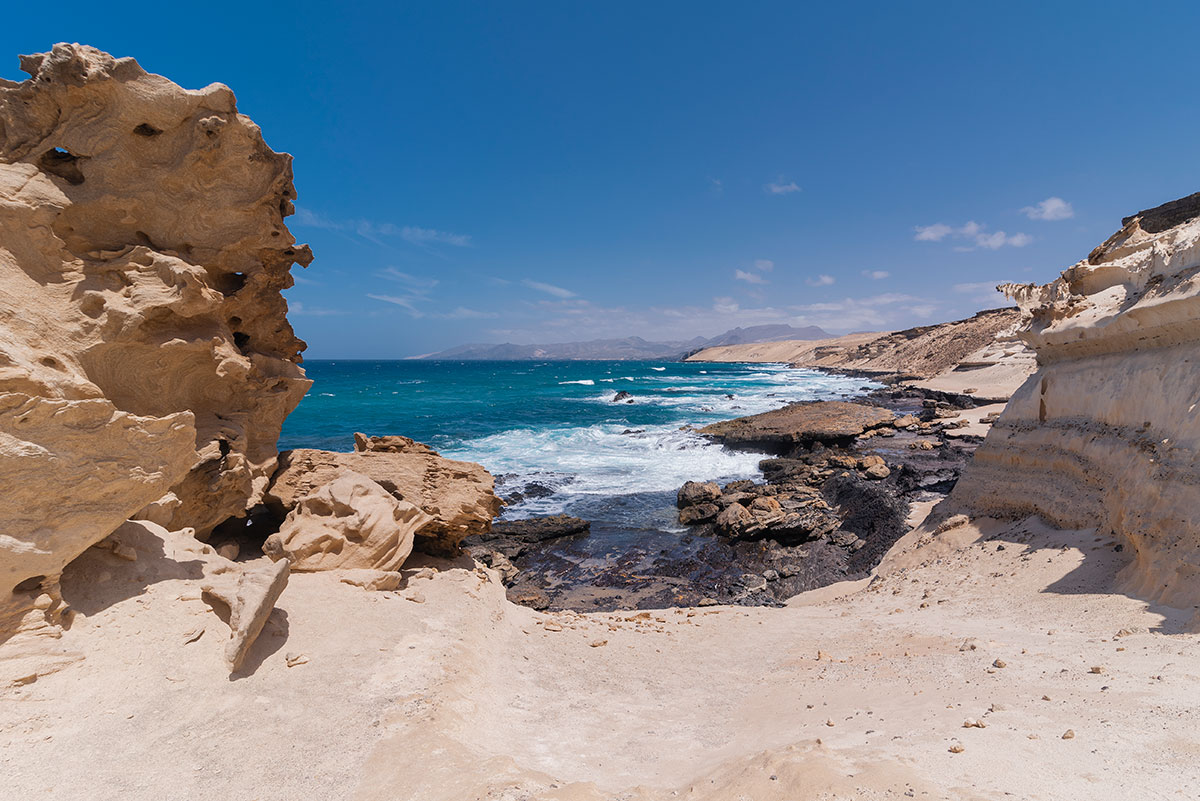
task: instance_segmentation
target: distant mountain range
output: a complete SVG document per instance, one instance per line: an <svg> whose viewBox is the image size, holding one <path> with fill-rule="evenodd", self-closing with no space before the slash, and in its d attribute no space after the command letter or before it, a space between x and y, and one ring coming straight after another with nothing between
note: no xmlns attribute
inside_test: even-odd
<svg viewBox="0 0 1200 801"><path fill-rule="evenodd" d="M732 329L712 338L697 337L687 341L653 342L637 337L548 344L517 345L509 343L501 344L468 344L420 357L427 360L643 360L647 361L680 359L699 350L710 347L791 340L810 340L830 338L830 334L817 326L795 327L784 324L771 324Z"/></svg>

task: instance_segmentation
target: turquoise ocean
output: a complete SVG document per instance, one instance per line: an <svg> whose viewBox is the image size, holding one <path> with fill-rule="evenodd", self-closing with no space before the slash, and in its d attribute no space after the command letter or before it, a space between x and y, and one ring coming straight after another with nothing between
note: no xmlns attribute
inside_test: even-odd
<svg viewBox="0 0 1200 801"><path fill-rule="evenodd" d="M732 452L711 443L691 430L712 422L767 411L796 401L838 399L861 394L873 386L859 378L831 375L779 365L617 361L471 362L351 361L307 361L304 366L315 385L284 424L280 449L307 447L349 452L355 430L372 435L401 434L431 445L446 457L481 463L496 476L501 497L520 492L524 499L505 508L504 518L516 518L565 512L593 520L593 530L652 529L679 531L673 512L674 492L687 480L728 480L757 477L761 455ZM630 396L613 402L620 391Z"/></svg>

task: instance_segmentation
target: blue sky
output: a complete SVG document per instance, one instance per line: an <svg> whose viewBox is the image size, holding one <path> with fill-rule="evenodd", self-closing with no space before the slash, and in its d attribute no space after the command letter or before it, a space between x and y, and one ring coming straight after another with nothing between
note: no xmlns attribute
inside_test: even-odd
<svg viewBox="0 0 1200 801"><path fill-rule="evenodd" d="M93 44L194 89L215 81L229 84L273 148L294 154L299 211L289 225L318 257L287 294L308 358L404 357L472 341L544 342L628 335L680 340L767 321L817 325L836 332L893 328L960 317L1003 301L986 287L1002 280L1047 281L1112 233L1124 214L1199 190L1195 138L1200 126L1195 49L1200 7L1189 3L1023 2L991 3L509 2L121 4L119 13L94 2L8 9L0 38L0 76L20 79L16 56L66 40Z"/></svg>

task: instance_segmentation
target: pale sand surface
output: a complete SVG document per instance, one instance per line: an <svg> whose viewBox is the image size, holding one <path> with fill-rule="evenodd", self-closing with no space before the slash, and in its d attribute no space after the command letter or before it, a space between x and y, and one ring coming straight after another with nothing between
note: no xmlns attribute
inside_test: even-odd
<svg viewBox="0 0 1200 801"><path fill-rule="evenodd" d="M132 564L93 549L83 561L94 591L65 590L80 613L60 647L89 654L85 660L0 696L0 797L74 799L551 799L756 799L885 798L1154 799L1199 796L1200 638L1178 633L1193 611L1154 607L1119 592L1116 575L1128 555L1091 531L1059 532L1034 521L961 526L933 538L920 528L899 542L870 586L826 588L783 609L708 608L636 614L543 614L508 603L494 575L463 568L412 578L401 592L366 592L327 574L295 574L247 662L253 674L229 678L220 654L227 628L199 597L195 579L174 579L146 552ZM986 728L962 728L967 718L985 721ZM206 628L199 641L184 643L199 625ZM288 653L308 660L287 668Z"/></svg>

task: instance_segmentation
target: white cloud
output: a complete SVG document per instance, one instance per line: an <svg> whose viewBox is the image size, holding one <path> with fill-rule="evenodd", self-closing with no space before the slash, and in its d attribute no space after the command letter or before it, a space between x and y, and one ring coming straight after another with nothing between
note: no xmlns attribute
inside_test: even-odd
<svg viewBox="0 0 1200 801"><path fill-rule="evenodd" d="M830 331L887 330L909 325L913 316L928 317L936 311L936 305L916 296L900 293L886 293L862 298L848 298L838 301L809 304L792 308L795 313L793 325L816 325Z"/></svg>
<svg viewBox="0 0 1200 801"><path fill-rule="evenodd" d="M420 317L424 316L423 312L417 308L416 303L423 299L413 296L400 296L368 293L366 297L376 300L393 304L401 307L405 309L414 317Z"/></svg>
<svg viewBox="0 0 1200 801"><path fill-rule="evenodd" d="M735 279L758 285L766 284L767 282L761 275L737 269L734 275Z"/></svg>
<svg viewBox="0 0 1200 801"><path fill-rule="evenodd" d="M914 240L940 242L947 238L958 240L967 240L969 244L957 246L956 250L965 252L981 248L994 250L1005 246L1022 247L1029 245L1033 240L1030 235L1023 233L1008 234L1003 231L987 232L987 226L972 220L957 228L941 223L925 226L915 226Z"/></svg>
<svg viewBox="0 0 1200 801"><path fill-rule="evenodd" d="M713 310L720 314L729 314L738 312L740 308L739 304L734 299L727 297L714 297Z"/></svg>
<svg viewBox="0 0 1200 801"><path fill-rule="evenodd" d="M862 275L873 280L881 280L890 277L890 272L882 270L862 270Z"/></svg>
<svg viewBox="0 0 1200 801"><path fill-rule="evenodd" d="M958 294L965 295L970 302L978 304L995 306L1008 304L1002 295L995 287L1007 282L1003 280L988 281L959 283L952 286L952 291Z"/></svg>
<svg viewBox="0 0 1200 801"><path fill-rule="evenodd" d="M929 226L918 226L914 229L916 232L914 239L918 241L941 241L954 230L949 226L941 223L937 223Z"/></svg>
<svg viewBox="0 0 1200 801"><path fill-rule="evenodd" d="M448 232L411 226L405 226L400 229L399 234L405 240L418 245L426 245L432 243L446 244L461 247L471 247L471 237L467 235L456 234Z"/></svg>
<svg viewBox="0 0 1200 801"><path fill-rule="evenodd" d="M315 307L309 307L298 301L293 301L288 303L288 313L292 316L311 316L315 317L336 316L341 316L348 313L344 310Z"/></svg>
<svg viewBox="0 0 1200 801"><path fill-rule="evenodd" d="M1020 247L1028 246L1033 240L1029 235L1022 233L1008 235L1002 230L988 234L978 234L975 238L975 242L978 247L994 250L1005 246Z"/></svg>
<svg viewBox="0 0 1200 801"><path fill-rule="evenodd" d="M535 281L531 279L523 279L522 284L527 287L562 299L574 298L578 296L576 293L564 288L541 282Z"/></svg>
<svg viewBox="0 0 1200 801"><path fill-rule="evenodd" d="M821 274L814 278L806 279L806 283L810 286L818 287L821 286L828 286L835 283L834 277L826 274Z"/></svg>
<svg viewBox="0 0 1200 801"><path fill-rule="evenodd" d="M785 195L801 191L801 188L793 181L787 181L781 176L776 181L768 183L764 187L764 191L772 195Z"/></svg>
<svg viewBox="0 0 1200 801"><path fill-rule="evenodd" d="M449 312L444 314L434 315L444 319L454 320L469 319L490 319L498 317L498 314L494 312L484 312L460 306Z"/></svg>
<svg viewBox="0 0 1200 801"><path fill-rule="evenodd" d="M766 259L758 259L754 261L754 267L759 270L768 272L773 270L775 266L773 261Z"/></svg>
<svg viewBox="0 0 1200 801"><path fill-rule="evenodd" d="M1032 206L1022 207L1021 212L1031 219L1049 221L1057 221L1071 218L1075 215L1072 205L1059 197L1050 197Z"/></svg>
<svg viewBox="0 0 1200 801"><path fill-rule="evenodd" d="M401 271L393 267L389 267L378 271L377 276L390 280L396 281L421 290L428 290L434 288L439 283L437 279L419 277Z"/></svg>
<svg viewBox="0 0 1200 801"><path fill-rule="evenodd" d="M397 236L411 243L424 247L434 244L443 244L461 247L471 247L471 236L414 226L399 226L386 222L382 223L363 219L336 220L312 211L306 208L299 207L291 219L296 225L355 234L377 244L383 244L381 237Z"/></svg>

